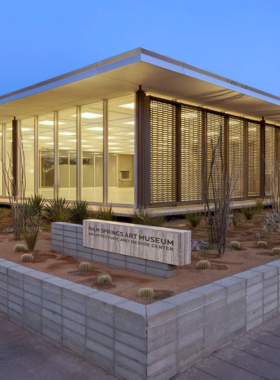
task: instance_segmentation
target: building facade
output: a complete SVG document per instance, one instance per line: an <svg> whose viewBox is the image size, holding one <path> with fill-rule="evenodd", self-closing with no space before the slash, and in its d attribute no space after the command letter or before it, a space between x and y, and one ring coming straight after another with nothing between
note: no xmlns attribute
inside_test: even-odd
<svg viewBox="0 0 280 380"><path fill-rule="evenodd" d="M70 201L85 200L92 204L122 206L134 208L201 203L203 198L203 165L210 166L212 146L223 133L223 149L228 175L237 179L234 199L243 200L270 196L271 167L280 154L280 98L251 88L143 49L138 49L99 63L7 95L0 96L0 116L1 158L5 166L12 161L15 182L18 176L17 153L19 141L22 140L25 160L26 185L26 197L36 194L52 200L56 194ZM0 175L0 202L7 202L7 191L2 171Z"/></svg>

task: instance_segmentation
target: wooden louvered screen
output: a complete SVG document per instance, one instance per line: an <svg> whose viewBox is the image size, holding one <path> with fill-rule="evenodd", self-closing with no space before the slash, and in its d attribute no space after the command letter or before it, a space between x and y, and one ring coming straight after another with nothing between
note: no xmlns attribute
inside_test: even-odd
<svg viewBox="0 0 280 380"><path fill-rule="evenodd" d="M154 100L151 100L150 104L151 148L151 203L156 203L175 202L177 194L176 155L176 106L171 104Z"/></svg>
<svg viewBox="0 0 280 380"><path fill-rule="evenodd" d="M266 125L265 128L265 195L267 196L271 195L271 187L273 183L274 173L275 169L276 147L275 141L276 143L276 131L274 127Z"/></svg>
<svg viewBox="0 0 280 380"><path fill-rule="evenodd" d="M233 185L232 184L232 188L234 187L232 198L242 198L244 195L244 165L243 167L244 159L244 123L242 119L235 117L229 117L228 132L228 139L229 143L228 150L228 163L229 179Z"/></svg>
<svg viewBox="0 0 280 380"><path fill-rule="evenodd" d="M202 126L202 111L192 107L182 106L181 111L181 200L186 201L193 202L202 200Z"/></svg>
<svg viewBox="0 0 280 380"><path fill-rule="evenodd" d="M217 190L221 190L222 180L221 159L221 155L220 153L222 148L222 153L224 156L224 125L225 121L223 116L216 114L207 112L207 136L206 140L207 152L207 178L209 178L210 168L211 168L212 152L216 145L218 141L219 137L222 131L222 144L219 148L217 152L217 165L216 167L220 170L215 170L213 174L214 174L215 187ZM212 187L211 185L209 189L209 195L211 199L213 196Z"/></svg>
<svg viewBox="0 0 280 380"><path fill-rule="evenodd" d="M252 122L248 122L248 196L251 197L260 196L260 125Z"/></svg>

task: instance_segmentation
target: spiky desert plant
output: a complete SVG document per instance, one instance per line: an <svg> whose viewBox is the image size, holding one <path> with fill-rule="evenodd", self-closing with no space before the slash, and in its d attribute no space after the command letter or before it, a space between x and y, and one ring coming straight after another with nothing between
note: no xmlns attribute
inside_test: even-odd
<svg viewBox="0 0 280 380"><path fill-rule="evenodd" d="M238 210L234 210L231 215L231 219L230 220L234 227L235 227L239 224L240 224L242 220L241 219L241 214Z"/></svg>
<svg viewBox="0 0 280 380"><path fill-rule="evenodd" d="M90 271L92 269L92 265L90 263L86 262L81 262L79 265L78 269L81 271Z"/></svg>
<svg viewBox="0 0 280 380"><path fill-rule="evenodd" d="M186 214L186 219L192 226L193 227L197 227L200 223L203 217L203 214L201 213L189 213L191 214Z"/></svg>
<svg viewBox="0 0 280 380"><path fill-rule="evenodd" d="M206 270L204 269L210 269L211 265L209 261L207 260L199 260L201 261L197 262L196 267L198 269Z"/></svg>
<svg viewBox="0 0 280 380"><path fill-rule="evenodd" d="M275 255L280 255L280 247L276 247L272 249L272 254Z"/></svg>
<svg viewBox="0 0 280 380"><path fill-rule="evenodd" d="M21 256L22 263L23 262L33 262L34 258L32 254L28 253L24 254Z"/></svg>
<svg viewBox="0 0 280 380"><path fill-rule="evenodd" d="M100 275L97 280L98 284L104 286L108 286L112 284L112 279L110 275Z"/></svg>
<svg viewBox="0 0 280 380"><path fill-rule="evenodd" d="M28 251L27 247L23 244L16 244L14 248L14 252L28 252Z"/></svg>
<svg viewBox="0 0 280 380"><path fill-rule="evenodd" d="M264 200L262 199L257 199L256 204L256 212L262 212L264 208Z"/></svg>
<svg viewBox="0 0 280 380"><path fill-rule="evenodd" d="M138 296L145 299L153 299L154 297L154 290L151 288L141 288L138 293Z"/></svg>
<svg viewBox="0 0 280 380"><path fill-rule="evenodd" d="M107 207L105 206L101 206L95 211L93 211L93 218L102 220L113 221L116 219L115 215L113 211L112 206Z"/></svg>
<svg viewBox="0 0 280 380"><path fill-rule="evenodd" d="M132 222L135 224L153 226L157 227L161 227L165 223L166 219L164 215L158 215L156 216L152 214L149 210L145 209L141 209L139 210L135 210L132 216Z"/></svg>
<svg viewBox="0 0 280 380"><path fill-rule="evenodd" d="M33 217L42 217L43 209L45 204L45 200L42 196L38 195L37 195L29 197L25 206L25 218L27 219Z"/></svg>
<svg viewBox="0 0 280 380"><path fill-rule="evenodd" d="M264 241L259 241L258 240L257 245L258 248L262 248L267 249L268 247L268 243Z"/></svg>
<svg viewBox="0 0 280 380"><path fill-rule="evenodd" d="M71 222L78 224L83 224L83 220L88 219L91 217L92 213L90 209L89 205L87 201L75 201L73 205L70 210L71 217L70 215Z"/></svg>
<svg viewBox="0 0 280 380"><path fill-rule="evenodd" d="M233 241L229 243L230 249L233 250L239 250L241 246L240 242L236 241Z"/></svg>
<svg viewBox="0 0 280 380"><path fill-rule="evenodd" d="M252 220L253 216L256 214L257 210L256 208L250 207L245 207L247 208L242 208L242 210L241 210L243 214L247 220Z"/></svg>
<svg viewBox="0 0 280 380"><path fill-rule="evenodd" d="M40 233L40 223L39 219L37 217L26 220L23 227L21 235L30 253L33 253Z"/></svg>
<svg viewBox="0 0 280 380"><path fill-rule="evenodd" d="M70 219L71 214L70 209L70 203L64 198L56 198L54 199L49 201L47 205L46 205L44 209L43 214L46 219L51 222L68 222Z"/></svg>

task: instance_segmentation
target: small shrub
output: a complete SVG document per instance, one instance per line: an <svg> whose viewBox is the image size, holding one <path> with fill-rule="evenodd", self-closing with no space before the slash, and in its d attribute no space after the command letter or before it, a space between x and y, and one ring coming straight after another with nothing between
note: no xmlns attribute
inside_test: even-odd
<svg viewBox="0 0 280 380"><path fill-rule="evenodd" d="M153 299L154 297L154 290L151 288L143 288L139 290L138 295L140 297L146 299Z"/></svg>
<svg viewBox="0 0 280 380"><path fill-rule="evenodd" d="M89 204L85 201L75 201L73 205L70 210L71 216L70 218L73 223L78 224L83 224L83 220L88 219L91 217L92 213L90 209Z"/></svg>
<svg viewBox="0 0 280 380"><path fill-rule="evenodd" d="M28 251L27 247L23 244L16 244L14 248L14 252L28 252Z"/></svg>
<svg viewBox="0 0 280 380"><path fill-rule="evenodd" d="M247 220L251 220L256 213L256 208L248 207L244 208L241 209L243 210L241 210L243 214Z"/></svg>
<svg viewBox="0 0 280 380"><path fill-rule="evenodd" d="M22 263L23 262L33 262L34 258L32 254L28 253L24 254L21 256Z"/></svg>
<svg viewBox="0 0 280 380"><path fill-rule="evenodd" d="M275 255L280 255L280 247L276 247L272 249L272 254Z"/></svg>
<svg viewBox="0 0 280 380"><path fill-rule="evenodd" d="M81 262L79 265L78 269L81 271L90 271L92 269L92 265L90 263L86 262Z"/></svg>
<svg viewBox="0 0 280 380"><path fill-rule="evenodd" d="M102 220L113 221L115 220L115 215L113 211L112 206L108 207L104 206L101 206L97 209L98 210L93 212L93 218Z"/></svg>
<svg viewBox="0 0 280 380"><path fill-rule="evenodd" d="M51 222L69 222L71 216L70 207L70 203L63 198L59 198L52 200L46 205L44 209L43 214L46 219Z"/></svg>
<svg viewBox="0 0 280 380"><path fill-rule="evenodd" d="M262 212L264 208L264 203L263 199L257 199L256 204L256 212Z"/></svg>
<svg viewBox="0 0 280 380"><path fill-rule="evenodd" d="M186 218L188 222L193 226L191 227L197 227L200 223L203 217L203 214L201 213L189 213L191 214L186 214Z"/></svg>
<svg viewBox="0 0 280 380"><path fill-rule="evenodd" d="M240 224L241 224L242 220L241 218L241 214L238 210L234 210L231 215L231 216L230 220L234 227L235 227Z"/></svg>
<svg viewBox="0 0 280 380"><path fill-rule="evenodd" d="M36 218L31 218L33 219L29 219L26 221L22 230L21 236L24 241L25 242L29 252L33 253L39 236L40 230L40 224L38 219Z"/></svg>
<svg viewBox="0 0 280 380"><path fill-rule="evenodd" d="M241 246L241 244L237 241L233 241L229 243L230 249L233 250L239 250Z"/></svg>
<svg viewBox="0 0 280 380"><path fill-rule="evenodd" d="M258 240L257 245L258 248L262 248L267 249L268 247L268 243L264 241L259 241Z"/></svg>
<svg viewBox="0 0 280 380"><path fill-rule="evenodd" d="M97 280L98 284L104 286L108 286L112 284L112 279L110 275L102 275L100 276L99 276Z"/></svg>
<svg viewBox="0 0 280 380"><path fill-rule="evenodd" d="M197 262L196 267L198 269L204 270L206 269L210 269L211 265L209 261L207 260L199 260L201 261Z"/></svg>
<svg viewBox="0 0 280 380"><path fill-rule="evenodd" d="M166 220L164 216L163 215L155 216L148 210L144 209L141 209L138 211L135 210L132 216L132 221L134 224L145 225L151 226L162 227Z"/></svg>

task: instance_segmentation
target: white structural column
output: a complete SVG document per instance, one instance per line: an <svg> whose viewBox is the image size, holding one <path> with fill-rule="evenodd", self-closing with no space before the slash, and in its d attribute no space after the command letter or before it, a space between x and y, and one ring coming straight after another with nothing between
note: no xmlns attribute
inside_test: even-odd
<svg viewBox="0 0 280 380"><path fill-rule="evenodd" d="M108 203L108 164L109 160L108 153L108 100L103 100L103 202L106 206Z"/></svg>
<svg viewBox="0 0 280 380"><path fill-rule="evenodd" d="M39 132L38 127L39 129L38 122L38 116L34 116L34 191L35 195L39 195Z"/></svg>
<svg viewBox="0 0 280 380"><path fill-rule="evenodd" d="M83 182L82 181L83 176L82 169L83 171L82 143L82 138L81 117L81 106L76 106L76 155L77 159L76 172L76 200L80 201L82 198L82 186Z"/></svg>
<svg viewBox="0 0 280 380"><path fill-rule="evenodd" d="M58 195L59 193L59 188L60 184L59 179L59 140L58 121L58 111L54 111L54 195L55 199Z"/></svg>
<svg viewBox="0 0 280 380"><path fill-rule="evenodd" d="M2 158L1 156L3 165L4 167L6 164L6 124L2 124L2 153L1 151ZM2 170L2 196L6 196L6 188L4 176L3 169Z"/></svg>

